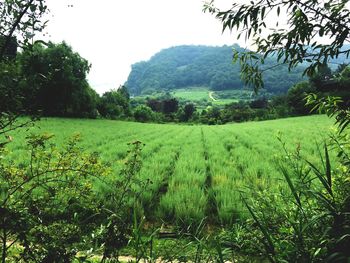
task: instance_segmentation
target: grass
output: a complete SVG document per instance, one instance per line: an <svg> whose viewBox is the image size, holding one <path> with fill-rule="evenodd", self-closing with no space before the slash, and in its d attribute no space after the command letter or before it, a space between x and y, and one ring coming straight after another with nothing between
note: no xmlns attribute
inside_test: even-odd
<svg viewBox="0 0 350 263"><path fill-rule="evenodd" d="M249 100L251 96L251 91L243 90L236 90L216 91L212 91L207 87L191 87L184 89L177 89L172 91L172 95L177 98L186 100L191 101L195 103L202 102L210 103L216 106L221 106L235 102L239 102L241 100ZM210 95L211 92L212 98Z"/></svg>
<svg viewBox="0 0 350 263"><path fill-rule="evenodd" d="M208 87L187 87L189 88L175 89L171 91L171 95L178 99L192 102L197 105L204 110L203 104L205 106L209 105L218 106L223 106L227 104L233 103L235 102L251 100L252 91L244 90L231 90L217 91L213 91ZM156 93L151 96L156 97L163 95L163 93ZM144 98L150 97L147 95L140 96Z"/></svg>
<svg viewBox="0 0 350 263"><path fill-rule="evenodd" d="M300 147L302 155L312 161L315 154L314 143L324 140L321 134L326 134L330 128L332 121L324 115L289 118L270 121L254 122L216 126L206 126L202 125L192 126L168 124L146 124L120 121L67 119L54 118L42 119L29 132L41 133L46 132L55 134L57 144L62 144L66 138L75 133L80 133L82 137L82 146L89 151L97 151L103 160L112 164L116 174L121 167L128 148L127 143L137 139L146 144L142 152L143 166L138 176L143 180L151 180L152 184L142 196L141 212L146 215L147 219L157 222L180 223L187 225L200 221L204 217L210 218L216 224L227 225L241 218L245 218L247 213L240 199L240 193L250 188L268 189L276 192L286 187L276 164L276 157L282 155L282 147L276 136L280 133L288 148L292 150ZM14 139L10 146L13 152L12 158L26 166L27 151L24 133L17 131L10 134Z"/></svg>
<svg viewBox="0 0 350 263"><path fill-rule="evenodd" d="M203 100L206 101L211 101L213 100L209 98L209 89L204 87L193 87L195 88L181 89L177 89L172 92L172 94L174 97L183 99L196 102Z"/></svg>
<svg viewBox="0 0 350 263"><path fill-rule="evenodd" d="M232 103L236 103L239 102L239 99L217 99L217 100L212 102L213 105L217 106L221 106Z"/></svg>

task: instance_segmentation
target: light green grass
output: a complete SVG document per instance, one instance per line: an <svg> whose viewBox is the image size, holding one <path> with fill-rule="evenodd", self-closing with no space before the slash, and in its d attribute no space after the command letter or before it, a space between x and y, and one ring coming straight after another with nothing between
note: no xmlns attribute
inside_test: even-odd
<svg viewBox="0 0 350 263"><path fill-rule="evenodd" d="M236 103L239 102L239 99L217 99L216 101L212 101L212 104L215 105L220 106L232 103Z"/></svg>
<svg viewBox="0 0 350 263"><path fill-rule="evenodd" d="M205 103L212 103L212 105L221 106L232 103L242 101L240 100L246 101L251 99L251 91L245 90L236 90L214 91L210 90L209 87L186 87L188 88L175 89L171 91L172 96L179 99L190 101L196 104ZM151 97L156 97L160 96L165 94L163 93L158 93L160 94L155 93ZM139 98L145 98L149 97L148 95L143 95ZM214 99L212 99L209 95L211 92Z"/></svg>
<svg viewBox="0 0 350 263"><path fill-rule="evenodd" d="M302 156L313 162L317 162L317 150L314 143L322 143L332 124L332 120L323 115L314 116L289 118L270 121L254 122L216 126L208 126L202 125L192 126L169 124L148 124L118 121L98 120L65 119L55 118L43 119L28 131L39 133L47 132L56 134L56 144L62 144L66 138L75 133L80 133L82 137L82 145L86 150L99 152L103 160L110 162L117 174L128 149L127 143L137 139L146 144L142 152L143 166L138 177L144 181L148 179L154 182L142 196L142 208L147 217L154 220L189 224L209 215L208 208L214 204L208 197L210 192L214 195L217 212L214 216L222 224L227 224L241 217L245 217L246 212L240 200L240 193L250 188L266 189L277 192L285 186L278 170L277 157L283 155L282 146L277 139L277 135L281 133L288 149L293 150L300 146ZM28 153L23 132L17 131L10 134L14 139L10 146L13 152L11 157L25 166Z"/></svg>
<svg viewBox="0 0 350 263"><path fill-rule="evenodd" d="M210 89L202 87L204 88L194 88L182 89L178 89L173 91L172 94L174 97L192 101L196 102L197 101L203 100L208 101L212 101L209 97L209 90Z"/></svg>
<svg viewBox="0 0 350 263"><path fill-rule="evenodd" d="M202 101L207 102L211 102L212 105L221 106L235 102L239 102L241 100L249 100L251 93L251 91L243 90L235 90L217 91L213 91L206 87L191 87L184 89L179 89L172 91L172 95L177 98L191 101L196 102ZM208 95L211 91L214 100Z"/></svg>

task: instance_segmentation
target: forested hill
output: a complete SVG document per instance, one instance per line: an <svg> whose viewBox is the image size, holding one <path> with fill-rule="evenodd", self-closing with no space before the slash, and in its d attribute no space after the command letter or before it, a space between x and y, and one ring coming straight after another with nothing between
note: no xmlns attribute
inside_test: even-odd
<svg viewBox="0 0 350 263"><path fill-rule="evenodd" d="M217 47L207 46L199 46L188 45L184 46L178 46L165 49L154 55L150 60L140 62L133 64L126 85L129 89L130 93L134 95L145 94L149 94L155 91L176 89L197 86L204 86L209 87L213 90L239 89L243 87L239 73L239 64L232 64L233 48L243 51L238 45ZM302 78L303 67L296 68L293 72L288 72L287 66L281 66L266 72L264 81L267 92L276 93L281 93L285 92L294 84L300 81ZM266 67L274 65L275 60L267 60Z"/></svg>

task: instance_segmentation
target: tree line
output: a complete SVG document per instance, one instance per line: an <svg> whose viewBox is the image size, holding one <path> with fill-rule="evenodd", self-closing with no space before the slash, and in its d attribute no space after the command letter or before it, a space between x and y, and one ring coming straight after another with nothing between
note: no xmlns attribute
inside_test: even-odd
<svg viewBox="0 0 350 263"><path fill-rule="evenodd" d="M39 113L43 116L76 117L120 119L134 120L144 122L189 122L209 124L223 124L229 122L239 122L251 120L261 120L292 116L309 114L311 108L305 105L304 97L306 93L316 93L326 95L339 95L349 102L349 68L343 63L333 72L328 66L324 66L308 80L297 83L289 88L288 92L274 97L261 97L251 101L241 101L222 106L210 106L200 110L195 103L176 99L167 92L156 97L151 96L144 98L130 98L129 92L133 89L122 85L118 89L107 91L101 96L94 91L89 85L86 78L90 68L89 62L74 51L66 42L57 44L51 43L36 43L17 54L12 47L7 54L7 60L1 63L3 69L0 73L0 93L2 100L0 107L1 112L15 112L27 114Z"/></svg>
<svg viewBox="0 0 350 263"><path fill-rule="evenodd" d="M290 87L286 93L272 96L258 96L252 100L242 100L221 106L205 105L205 109L201 104L181 99L174 98L170 93L164 93L156 97L152 96L146 97L136 97L131 99L130 103L134 113L135 120L146 122L187 122L207 124L211 125L218 124L223 124L231 122L237 122L265 120L313 114L311 105L306 105L306 98L307 94L313 94L319 97L341 97L342 101L339 106L345 109L349 107L350 99L350 67L345 64L339 64L337 68L333 70L327 65L322 66L313 76Z"/></svg>
<svg viewBox="0 0 350 263"><path fill-rule="evenodd" d="M19 53L11 51L11 55L6 57L8 59L1 63L2 70L0 72L0 96L2 97L1 112L17 112L27 114L35 112L43 116L76 117L96 118L100 116L108 118L115 118L129 115L129 96L125 88L109 91L100 96L88 85L87 76L91 66L87 60L83 58L66 43L64 42L57 44L40 42L26 47L23 51Z"/></svg>
<svg viewBox="0 0 350 263"><path fill-rule="evenodd" d="M132 95L146 94L150 94L162 91L186 87L201 86L209 87L213 90L223 90L242 89L244 86L239 73L240 68L238 64L232 64L232 51L245 52L245 50L236 44L232 46L213 47L207 46L178 46L165 49L157 53L149 60L136 63L132 65L132 69L126 83ZM276 68L264 77L265 88L268 92L277 94L286 92L289 87L303 79L302 74L305 66L302 65L289 72L287 66L281 66ZM274 66L274 60L272 57L265 62L266 68Z"/></svg>

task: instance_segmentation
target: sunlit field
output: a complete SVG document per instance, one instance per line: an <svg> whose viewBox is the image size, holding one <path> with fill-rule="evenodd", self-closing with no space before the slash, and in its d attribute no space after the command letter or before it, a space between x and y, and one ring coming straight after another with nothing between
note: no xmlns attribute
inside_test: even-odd
<svg viewBox="0 0 350 263"><path fill-rule="evenodd" d="M142 151L143 167L138 175L141 180L152 182L141 196L140 212L144 214L149 221L156 222L181 223L187 225L194 221L198 222L205 217L213 224L226 225L240 218L246 218L247 214L241 201L241 194L253 188L266 189L277 192L285 186L281 175L278 169L278 160L283 154L282 145L277 136L281 137L290 151L300 149L302 156L313 162L318 160L314 142L322 143L331 127L332 121L325 116L309 116L258 122L252 122L217 126L161 124L148 124L117 121L49 118L40 120L30 131L34 133L55 133L55 143L60 144L73 134L80 133L82 138L81 145L85 150L98 152L104 161L110 163L117 174L122 165L128 149L128 143L138 139L145 144ZM11 134L13 141L10 146L13 158L20 162L25 162L28 153L23 132L17 131Z"/></svg>
<svg viewBox="0 0 350 263"><path fill-rule="evenodd" d="M177 98L191 101L196 102L202 101L206 102L210 102L216 106L220 106L228 104L235 102L239 102L241 100L247 100L250 96L251 92L244 90L237 90L217 91L213 91L206 87L193 87L191 88L181 89L177 89L172 91L172 95Z"/></svg>

